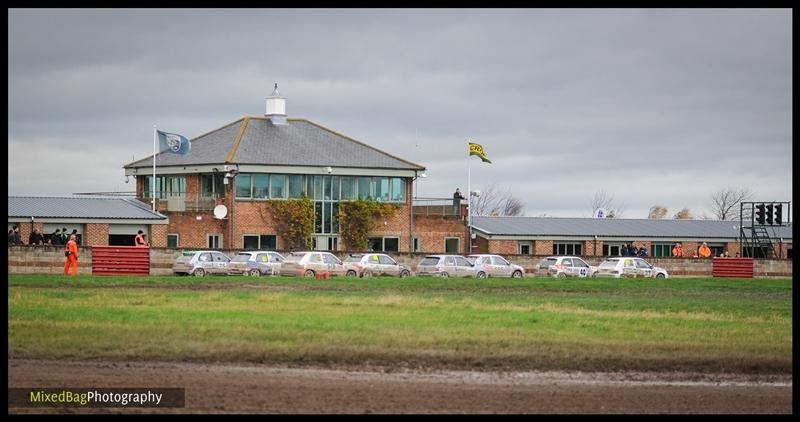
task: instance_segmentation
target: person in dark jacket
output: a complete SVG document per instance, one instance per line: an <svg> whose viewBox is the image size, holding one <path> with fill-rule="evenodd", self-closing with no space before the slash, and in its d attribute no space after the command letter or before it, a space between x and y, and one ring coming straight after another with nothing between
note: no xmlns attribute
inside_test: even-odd
<svg viewBox="0 0 800 422"><path fill-rule="evenodd" d="M63 245L61 233L61 229L56 229L54 233L51 235L50 240L50 244L54 246Z"/></svg>
<svg viewBox="0 0 800 422"><path fill-rule="evenodd" d="M29 245L41 245L44 243L44 239L42 235L38 230L39 229L34 228L32 232L29 236Z"/></svg>

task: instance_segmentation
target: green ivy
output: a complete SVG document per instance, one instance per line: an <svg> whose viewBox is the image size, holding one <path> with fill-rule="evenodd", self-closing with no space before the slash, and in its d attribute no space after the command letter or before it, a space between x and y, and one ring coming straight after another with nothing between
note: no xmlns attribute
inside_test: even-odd
<svg viewBox="0 0 800 422"><path fill-rule="evenodd" d="M312 201L305 195L300 199L292 200L270 201L274 209L277 226L277 232L284 240L284 247L291 250L307 250L311 248L314 223L314 209Z"/></svg>
<svg viewBox="0 0 800 422"><path fill-rule="evenodd" d="M366 250L368 246L368 233L375 228L376 223L381 220L386 218L390 218L399 207L398 205L364 200L357 200L340 203L339 216L339 229L341 238L343 239L347 248L351 250Z"/></svg>

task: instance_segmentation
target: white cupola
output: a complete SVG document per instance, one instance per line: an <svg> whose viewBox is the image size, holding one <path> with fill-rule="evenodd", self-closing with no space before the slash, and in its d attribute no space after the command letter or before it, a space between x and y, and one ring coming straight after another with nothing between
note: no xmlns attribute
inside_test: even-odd
<svg viewBox="0 0 800 422"><path fill-rule="evenodd" d="M280 96L276 82L274 89L271 95L266 98L266 111L265 116L274 124L287 124L286 115L286 97Z"/></svg>

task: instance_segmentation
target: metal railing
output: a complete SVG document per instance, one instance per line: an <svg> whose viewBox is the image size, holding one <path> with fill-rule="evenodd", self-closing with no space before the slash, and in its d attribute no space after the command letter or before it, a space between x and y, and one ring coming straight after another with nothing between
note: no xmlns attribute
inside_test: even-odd
<svg viewBox="0 0 800 422"><path fill-rule="evenodd" d="M176 193L160 194L156 199L156 210L160 212L164 211L175 212L185 212L208 211L213 210L221 198L221 194L201 195L188 200L184 191L180 193ZM148 196L149 192L146 192L141 201L148 203L152 203L152 198Z"/></svg>
<svg viewBox="0 0 800 422"><path fill-rule="evenodd" d="M458 205L454 205L454 201L453 198L414 198L412 203L413 215L418 216L449 216L462 217L464 214L463 200L458 201Z"/></svg>

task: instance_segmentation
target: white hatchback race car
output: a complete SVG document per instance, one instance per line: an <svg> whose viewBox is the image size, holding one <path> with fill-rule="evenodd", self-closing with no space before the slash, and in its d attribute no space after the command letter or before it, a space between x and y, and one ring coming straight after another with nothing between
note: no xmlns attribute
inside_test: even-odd
<svg viewBox="0 0 800 422"><path fill-rule="evenodd" d="M542 259L535 268L537 276L566 277L594 277L597 271L597 267L590 265L580 258L573 256L550 256Z"/></svg>
<svg viewBox="0 0 800 422"><path fill-rule="evenodd" d="M669 276L666 270L662 268L654 266L650 264L642 258L634 257L622 257L618 258L611 258L604 261L599 265L596 277L612 277L616 278L625 277L641 277L664 278L668 278Z"/></svg>

